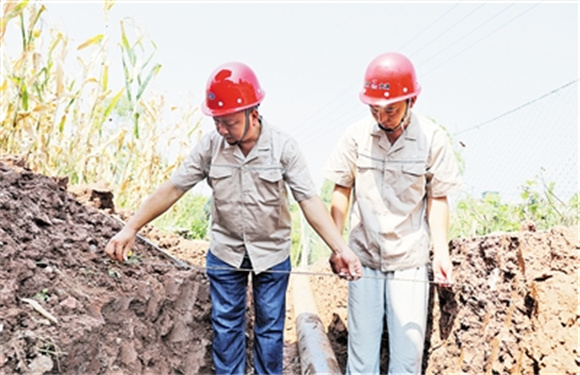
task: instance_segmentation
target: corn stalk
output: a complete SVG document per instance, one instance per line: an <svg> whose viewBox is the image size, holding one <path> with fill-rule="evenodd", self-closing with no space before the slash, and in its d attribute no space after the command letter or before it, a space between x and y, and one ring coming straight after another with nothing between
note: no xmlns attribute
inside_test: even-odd
<svg viewBox="0 0 580 375"><path fill-rule="evenodd" d="M4 47L20 38L20 50L10 55L7 48L2 49L0 92L0 154L12 154L23 158L33 170L49 175L68 176L71 184L104 183L114 190L117 207L134 208L150 190L167 178L170 172L186 153L193 133L200 128L196 109L188 102L185 109L167 110L163 96L146 96L146 88L161 69L160 64L153 64L154 51L147 50L147 46L155 46L153 42L146 44L147 39L135 25L121 23L124 82L117 87L109 82L110 62L107 55L109 40L108 12L115 2L106 0L104 4L104 29L71 50L68 37L61 32L51 30L43 16L48 7L25 1L5 3L0 23L0 41ZM169 148L176 154L171 163L164 152ZM75 70L67 64L71 59L78 64ZM176 119L169 118L168 113L182 115Z"/></svg>

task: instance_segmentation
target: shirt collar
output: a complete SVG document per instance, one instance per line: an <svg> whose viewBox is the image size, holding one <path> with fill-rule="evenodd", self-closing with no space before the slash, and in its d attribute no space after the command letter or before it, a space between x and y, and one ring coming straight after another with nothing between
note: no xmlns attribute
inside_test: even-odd
<svg viewBox="0 0 580 375"><path fill-rule="evenodd" d="M416 140L418 136L419 128L417 117L413 110L409 109L409 123L402 135L406 140L410 140L412 141ZM376 136L380 138L382 137L387 138L386 132L379 127L378 124L371 115L370 119L374 122L370 133L372 136Z"/></svg>
<svg viewBox="0 0 580 375"><path fill-rule="evenodd" d="M256 148L260 151L264 150L268 150L271 148L271 144L270 140L271 136L271 129L269 124L263 119L261 119L261 129L259 137L257 142L253 149L257 149Z"/></svg>
<svg viewBox="0 0 580 375"><path fill-rule="evenodd" d="M221 139L220 140L223 145L223 151L241 160L249 161L257 156L257 151L267 151L271 148L270 139L271 129L268 123L263 119L261 119L261 125L260 134L256 143L246 158L245 158L237 144L232 145L225 141L225 140L222 136L218 134Z"/></svg>
<svg viewBox="0 0 580 375"><path fill-rule="evenodd" d="M260 132L257 142L249 153L245 158L245 162L249 162L257 158L259 155L270 151L271 147L271 128L264 119L261 119ZM236 148L235 154L240 156L243 158L241 151L238 146Z"/></svg>

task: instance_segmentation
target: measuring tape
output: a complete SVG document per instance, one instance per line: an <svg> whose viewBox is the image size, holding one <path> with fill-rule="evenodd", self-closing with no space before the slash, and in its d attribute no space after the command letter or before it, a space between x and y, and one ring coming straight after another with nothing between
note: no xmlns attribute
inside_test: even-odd
<svg viewBox="0 0 580 375"><path fill-rule="evenodd" d="M207 271L207 270L228 271L235 271L256 273L256 270L251 268L237 268L196 266L185 262L177 258L173 255L158 246L142 235L137 233L136 237L167 257L176 264L169 264L140 261L141 264L153 266L170 267L176 267L188 270ZM269 269L258 272L261 273L280 273L294 275L310 276L333 277L340 277L340 276L331 272L324 272L297 270L267 270ZM374 276L363 275L360 278L400 281L423 283L439 286L439 282L432 280L410 279L406 278L388 277L386 275ZM464 284L451 283L447 288L454 287L465 287L472 288L470 285ZM121 220L111 216L105 215L123 225L126 224ZM131 256L132 252L131 250L128 255Z"/></svg>

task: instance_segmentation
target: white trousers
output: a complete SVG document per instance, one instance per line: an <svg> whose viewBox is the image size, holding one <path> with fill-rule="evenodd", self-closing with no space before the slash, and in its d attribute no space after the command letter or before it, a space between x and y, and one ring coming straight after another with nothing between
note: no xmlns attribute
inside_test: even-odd
<svg viewBox="0 0 580 375"><path fill-rule="evenodd" d="M427 319L429 290L428 273L427 266L384 273L367 267L363 267L363 277L356 281L349 282L348 309L348 354L346 374L380 374L380 345L384 322L386 321L389 339L389 374L419 374L421 369Z"/></svg>

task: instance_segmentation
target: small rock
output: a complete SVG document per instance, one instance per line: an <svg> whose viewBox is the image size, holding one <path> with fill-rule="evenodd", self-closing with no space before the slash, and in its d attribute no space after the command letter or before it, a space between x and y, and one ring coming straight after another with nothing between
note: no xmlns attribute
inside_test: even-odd
<svg viewBox="0 0 580 375"><path fill-rule="evenodd" d="M68 297L59 304L61 306L71 310L74 310L82 308L82 304L79 301L72 297Z"/></svg>
<svg viewBox="0 0 580 375"><path fill-rule="evenodd" d="M54 365L52 360L50 357L43 355L39 355L30 363L29 368L32 374L39 375L44 374L52 370Z"/></svg>
<svg viewBox="0 0 580 375"><path fill-rule="evenodd" d="M532 221L528 220L528 221L523 222L521 226L520 227L520 231L523 232L536 232L537 230L537 224Z"/></svg>

